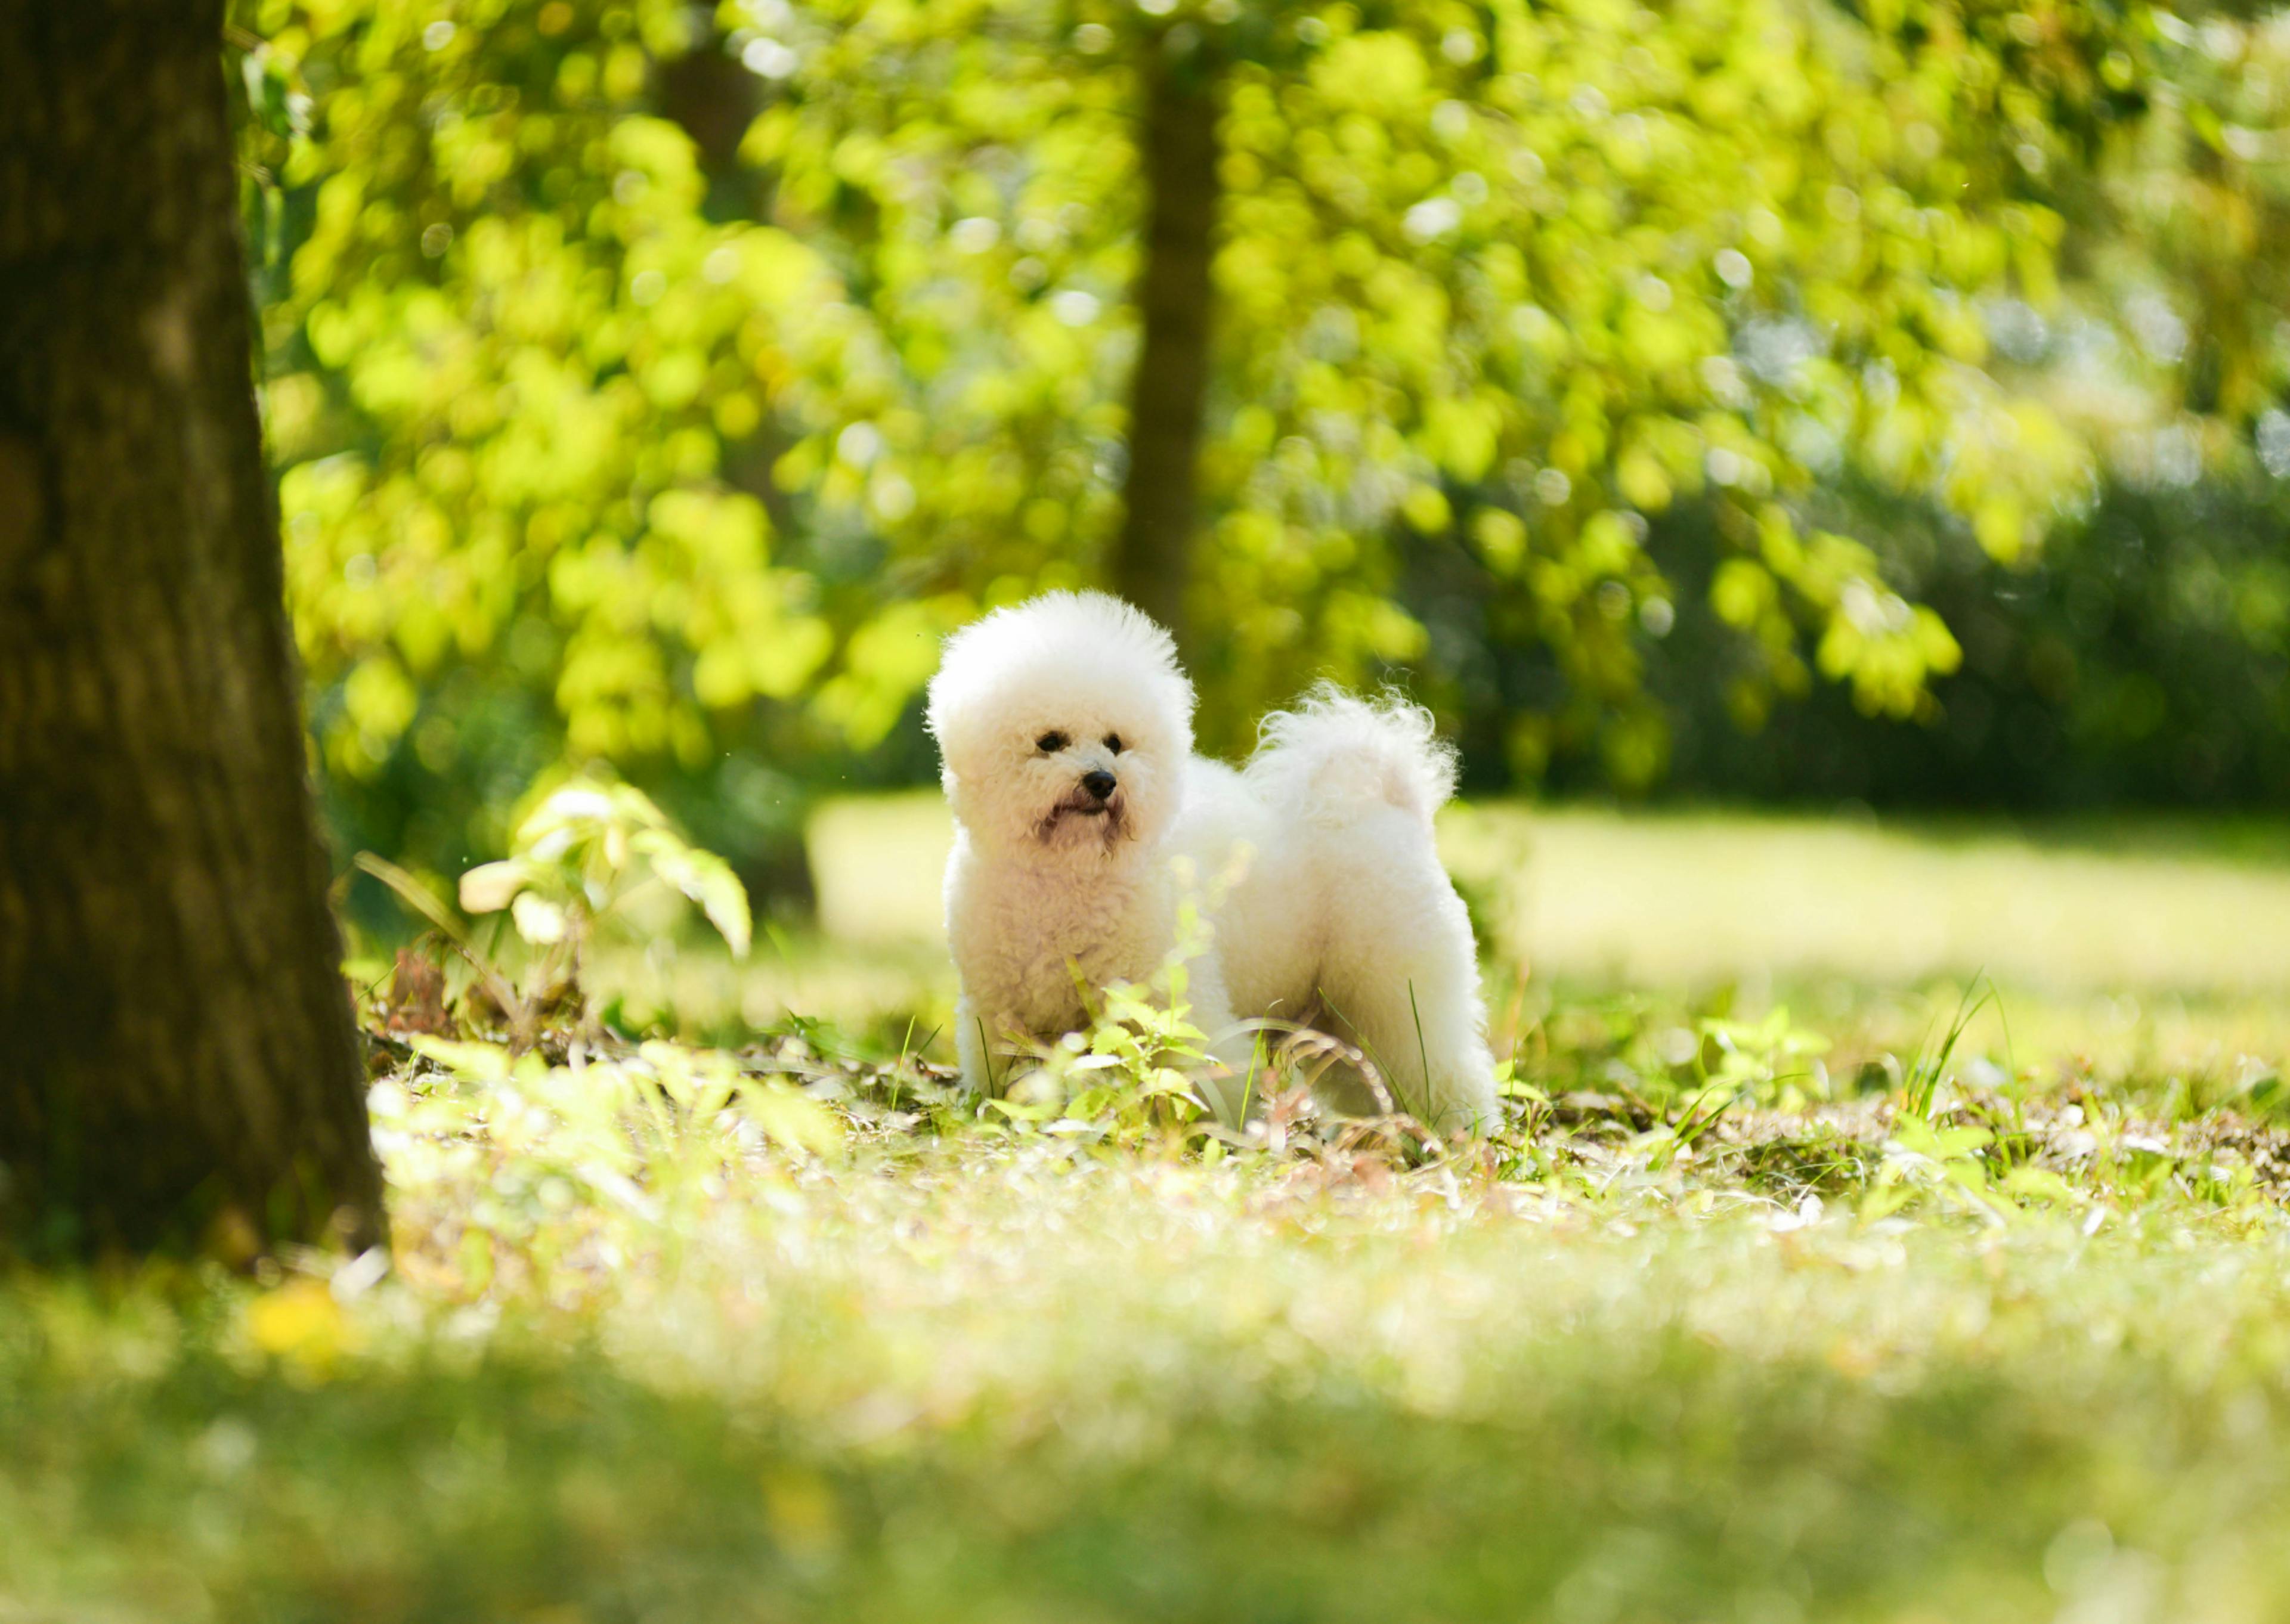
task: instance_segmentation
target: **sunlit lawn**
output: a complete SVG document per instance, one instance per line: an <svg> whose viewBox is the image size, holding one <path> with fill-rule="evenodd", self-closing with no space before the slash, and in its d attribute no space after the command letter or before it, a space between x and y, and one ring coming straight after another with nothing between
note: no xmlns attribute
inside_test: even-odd
<svg viewBox="0 0 2290 1624"><path fill-rule="evenodd" d="M1468 1155L1324 1122L1209 1155L1110 1118L1005 1122L946 1092L920 1053L950 983L933 936L943 816L919 798L832 807L815 830L823 934L782 935L742 970L701 955L615 960L624 1009L671 995L681 1024L737 1040L736 1053L380 1046L373 1102L397 1216L395 1268L308 1266L253 1285L196 1273L0 1284L0 1620L1551 1620L1556 1624L2270 1620L2290 1617L2290 1156L2274 1076L2290 1045L2290 872L2270 828L1878 828L1802 820L1462 808L1443 832L1493 943L1499 1050L1519 1066L1518 1121ZM2001 994L1945 1057L1935 1029L1984 969Z"/></svg>

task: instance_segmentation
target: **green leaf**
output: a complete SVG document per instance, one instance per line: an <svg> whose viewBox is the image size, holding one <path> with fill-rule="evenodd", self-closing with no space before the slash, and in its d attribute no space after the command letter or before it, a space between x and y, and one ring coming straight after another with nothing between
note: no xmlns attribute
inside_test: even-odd
<svg viewBox="0 0 2290 1624"><path fill-rule="evenodd" d="M532 883L535 869L524 860L513 859L480 865L465 872L459 882L458 892L460 908L473 915L495 912L508 906L518 892Z"/></svg>
<svg viewBox="0 0 2290 1624"><path fill-rule="evenodd" d="M654 875L696 903L730 946L735 957L745 957L751 941L751 914L745 889L728 864L714 854L692 847L666 829L649 829L633 838L632 848L644 856Z"/></svg>

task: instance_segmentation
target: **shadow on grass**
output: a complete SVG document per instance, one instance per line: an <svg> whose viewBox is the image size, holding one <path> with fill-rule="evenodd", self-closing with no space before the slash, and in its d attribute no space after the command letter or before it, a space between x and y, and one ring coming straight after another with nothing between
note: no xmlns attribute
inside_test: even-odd
<svg viewBox="0 0 2290 1624"><path fill-rule="evenodd" d="M2064 1528L2094 1516L2173 1553L2198 1532L2249 1537L2243 1582L2290 1604L2290 1573L2270 1537L2286 1502L2284 1460L2254 1434L2247 1405L2275 1414L2280 1395L2244 1387L2238 1404L2141 1365L2115 1365L2104 1396L2042 1359L1931 1367L1889 1384L1849 1342L1822 1361L1746 1359L1676 1324L1628 1347L1577 1332L1520 1351L1493 1401L1456 1414L1337 1382L1241 1381L1197 1362L1152 1388L1121 1384L951 1418L806 1414L790 1392L749 1398L634 1381L602 1354L463 1358L427 1344L387 1369L353 1361L326 1379L254 1372L196 1345L149 1374L75 1370L67 1348L18 1328L0 1368L0 1574L11 1616L297 1620L1127 1620L1798 1619L2038 1618L2057 1604L2044 1560ZM2106 1550L2088 1574L2050 1568L2053 1588L2107 1582Z"/></svg>

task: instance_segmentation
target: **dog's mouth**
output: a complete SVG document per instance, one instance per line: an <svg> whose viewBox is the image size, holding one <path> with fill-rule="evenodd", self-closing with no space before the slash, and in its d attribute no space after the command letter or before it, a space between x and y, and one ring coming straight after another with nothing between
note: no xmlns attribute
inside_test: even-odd
<svg viewBox="0 0 2290 1624"><path fill-rule="evenodd" d="M1078 833L1093 827L1108 846L1129 835L1124 799L1119 791L1102 800L1078 788L1050 809L1036 826L1037 838L1045 844L1055 843L1068 828Z"/></svg>

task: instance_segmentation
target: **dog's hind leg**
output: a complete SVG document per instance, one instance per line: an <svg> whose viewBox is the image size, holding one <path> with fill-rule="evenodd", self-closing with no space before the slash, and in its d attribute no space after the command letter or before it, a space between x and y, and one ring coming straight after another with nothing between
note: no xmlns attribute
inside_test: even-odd
<svg viewBox="0 0 2290 1624"><path fill-rule="evenodd" d="M1394 1104L1441 1132L1488 1131L1499 1122L1492 1060L1482 1034L1483 1010L1474 984L1459 980L1442 953L1396 957L1389 954L1348 972L1333 965L1321 993L1335 1035L1358 1045L1383 1079Z"/></svg>
<svg viewBox="0 0 2290 1624"><path fill-rule="evenodd" d="M1370 819L1347 842L1350 859L1331 875L1328 926L1317 993L1339 1036L1357 1044L1368 1056L1400 1107L1442 1132L1487 1131L1499 1122L1493 1062L1484 1037L1485 1017L1475 949L1467 913L1427 840L1381 837Z"/></svg>

